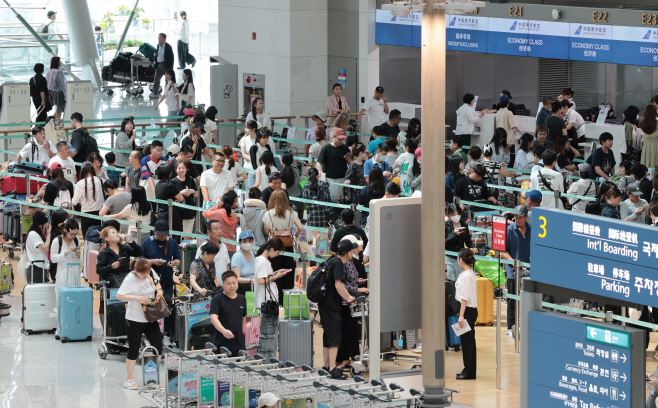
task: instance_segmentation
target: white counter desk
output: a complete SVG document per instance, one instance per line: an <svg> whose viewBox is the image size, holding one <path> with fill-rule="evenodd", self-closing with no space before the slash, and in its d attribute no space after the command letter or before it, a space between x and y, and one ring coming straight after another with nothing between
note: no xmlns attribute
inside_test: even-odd
<svg viewBox="0 0 658 408"><path fill-rule="evenodd" d="M471 145L476 145L480 144L483 146L490 143L494 133L495 128L497 127L495 123L495 113L486 114L475 123L475 127L473 135L471 139ZM535 130L536 118L529 116L520 116L516 115L515 118L517 125L524 133L526 132L534 134ZM516 145L522 134L515 132Z"/></svg>

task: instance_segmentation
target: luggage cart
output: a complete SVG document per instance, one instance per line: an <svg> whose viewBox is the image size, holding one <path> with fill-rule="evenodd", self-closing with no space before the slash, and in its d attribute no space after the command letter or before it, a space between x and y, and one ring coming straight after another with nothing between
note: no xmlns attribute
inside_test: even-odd
<svg viewBox="0 0 658 408"><path fill-rule="evenodd" d="M128 350L128 346L127 335L115 336L111 336L107 334L108 328L107 315L108 317L108 305L112 304L121 303L127 304L126 302L122 302L116 299L118 289L111 289L107 287L107 281L102 281L98 284L103 295L104 309L105 313L103 315L103 337L98 347L98 354L101 359L106 359L108 352L108 344L123 349Z"/></svg>
<svg viewBox="0 0 658 408"><path fill-rule="evenodd" d="M149 67L143 67L135 64L137 60L144 60L133 55L129 57L130 63L130 72L118 71L114 71L112 64L103 67L103 85L100 90L110 96L114 94L113 88L125 89L128 94L134 96L143 95L145 86L149 84L153 84L154 80L152 71L153 69ZM121 85L108 85L109 82L117 83ZM141 67L145 69L140 70Z"/></svg>
<svg viewBox="0 0 658 408"><path fill-rule="evenodd" d="M332 384L328 385L324 385L318 382L314 383L317 396L314 401L314 407L323 407L327 406L336 407L347 407L351 408L372 407L390 408L397 407L420 407L422 402L423 397L421 392L415 389L410 390L412 397L408 398L401 398L396 394L405 390L398 385L392 382L389 386L379 381L373 380L369 383L361 377L357 376L355 380L357 384L338 385Z"/></svg>
<svg viewBox="0 0 658 408"><path fill-rule="evenodd" d="M369 313L369 302L367 297L363 296L358 296L350 306L352 317L361 318L361 335L360 348L361 352L351 364L350 373L353 376L360 376L366 371L371 357L370 353L368 333ZM389 351L376 353L380 360L384 361L384 354L394 354L393 360L385 360L394 362L396 366L400 363L414 363L413 369L422 366L422 361L419 357L408 355L400 355L398 349L393 348Z"/></svg>
<svg viewBox="0 0 658 408"><path fill-rule="evenodd" d="M0 262L0 298L11 293L11 289L13 277L13 269L9 257L4 257ZM0 302L0 318L5 317L10 315L10 311L11 305Z"/></svg>
<svg viewBox="0 0 658 408"><path fill-rule="evenodd" d="M190 294L171 298L174 303L174 314L172 323L173 327L171 340L181 351L187 351L190 346L190 330L193 325L209 317L210 303L212 297L208 296L204 297L199 294Z"/></svg>

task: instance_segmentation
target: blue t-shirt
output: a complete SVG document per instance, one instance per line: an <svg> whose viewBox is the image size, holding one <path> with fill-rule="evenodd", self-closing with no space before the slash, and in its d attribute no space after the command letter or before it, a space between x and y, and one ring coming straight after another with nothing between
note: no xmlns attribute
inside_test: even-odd
<svg viewBox="0 0 658 408"><path fill-rule="evenodd" d="M369 143L367 148L368 152L369 152L374 155L379 144L384 143L385 139L385 137L380 137L375 139L370 142Z"/></svg>
<svg viewBox="0 0 658 408"><path fill-rule="evenodd" d="M376 163L374 159L370 159L365 162L364 163L364 176L367 177L369 176L370 172L373 167L380 167L382 171L382 172L387 171L391 172L391 166L385 161L381 162L381 164L377 163Z"/></svg>
<svg viewBox="0 0 658 408"><path fill-rule="evenodd" d="M254 277L254 271L255 265L256 255L252 250L251 262L247 261L241 250L238 250L234 255L231 261L231 267L240 267L240 277L243 278L250 278L250 279Z"/></svg>

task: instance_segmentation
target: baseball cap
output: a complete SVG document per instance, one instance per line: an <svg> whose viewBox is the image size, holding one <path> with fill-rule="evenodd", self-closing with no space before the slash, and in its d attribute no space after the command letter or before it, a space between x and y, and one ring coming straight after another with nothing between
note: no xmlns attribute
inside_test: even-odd
<svg viewBox="0 0 658 408"><path fill-rule="evenodd" d="M526 216L527 216L528 212L528 210L526 206L522 205L517 205L519 206L516 206L513 213L515 214L513 215Z"/></svg>
<svg viewBox="0 0 658 408"><path fill-rule="evenodd" d="M363 245L363 240L359 240L355 235L353 235L349 234L351 235L347 235L342 239L344 240L348 240L354 244L359 245ZM353 258L358 258L358 255L354 253Z"/></svg>
<svg viewBox="0 0 658 408"><path fill-rule="evenodd" d="M338 243L337 248L339 250L346 252L352 251L354 249L358 248L358 244L354 243L348 239L343 239Z"/></svg>
<svg viewBox="0 0 658 408"><path fill-rule="evenodd" d="M538 190L532 190L527 193L526 192L526 197L535 203L541 203L542 199L542 193Z"/></svg>
<svg viewBox="0 0 658 408"><path fill-rule="evenodd" d="M317 118L321 119L324 122L328 121L327 120L325 112L321 111L320 111L313 115L312 118L314 120Z"/></svg>
<svg viewBox="0 0 658 408"><path fill-rule="evenodd" d="M501 95L499 100L501 101L499 102L509 102L510 100L509 96L508 96L504 94L502 95Z"/></svg>
<svg viewBox="0 0 658 408"><path fill-rule="evenodd" d="M269 393L264 393L259 397L258 402L258 408L261 408L267 406L275 406L278 402L282 400L282 399L277 397L275 394L268 392Z"/></svg>
<svg viewBox="0 0 658 408"><path fill-rule="evenodd" d="M335 128L334 127L333 133L333 137L339 137L341 136L346 137L346 135L345 131L341 128L337 128L339 127Z"/></svg>
<svg viewBox="0 0 658 408"><path fill-rule="evenodd" d="M51 164L49 169L52 170L53 170L57 168L63 168L63 166L59 163L56 162Z"/></svg>
<svg viewBox="0 0 658 408"><path fill-rule="evenodd" d="M638 196L642 194L642 191L641 191L637 182L635 182L628 185L627 188L628 193L631 194Z"/></svg>
<svg viewBox="0 0 658 408"><path fill-rule="evenodd" d="M252 238L253 240L254 236L253 233L250 231L244 230L246 231L242 231L239 235L239 240L247 239L248 238Z"/></svg>
<svg viewBox="0 0 658 408"><path fill-rule="evenodd" d="M176 144L172 144L169 148L168 152L175 155L179 153L181 148L180 145Z"/></svg>
<svg viewBox="0 0 658 408"><path fill-rule="evenodd" d="M156 236L157 235L168 235L169 233L169 225L167 221L165 220L157 220L154 227Z"/></svg>
<svg viewBox="0 0 658 408"><path fill-rule="evenodd" d="M383 87L379 86L378 86L375 88L375 92L382 93L384 93L384 91Z"/></svg>
<svg viewBox="0 0 658 408"><path fill-rule="evenodd" d="M195 115L195 111L192 109L188 109L184 111L184 115L185 117L189 116L193 116Z"/></svg>
<svg viewBox="0 0 658 408"><path fill-rule="evenodd" d="M32 217L32 224L37 226L37 227L47 223L48 219L47 214L41 211L36 211Z"/></svg>
<svg viewBox="0 0 658 408"><path fill-rule="evenodd" d="M581 172L586 172L591 174L592 170L591 166L587 163L580 163L578 166L578 170Z"/></svg>
<svg viewBox="0 0 658 408"><path fill-rule="evenodd" d="M51 10L52 11L48 11L47 14L47 16L48 18L52 16L53 15L57 14L56 12Z"/></svg>

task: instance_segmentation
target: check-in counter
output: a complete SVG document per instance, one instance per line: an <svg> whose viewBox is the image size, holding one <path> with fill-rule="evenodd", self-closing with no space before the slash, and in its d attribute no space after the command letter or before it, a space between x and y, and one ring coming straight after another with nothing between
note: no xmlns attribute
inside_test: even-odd
<svg viewBox="0 0 658 408"><path fill-rule="evenodd" d="M483 146L490 143L493 137L494 131L496 127L495 120L495 113L486 114L475 123L475 127L473 135L471 139L471 145L476 145L480 144ZM520 116L516 115L515 118L517 125L524 133L527 132L534 134L536 126L536 118L529 116ZM515 132L515 140L517 145L522 134Z"/></svg>

